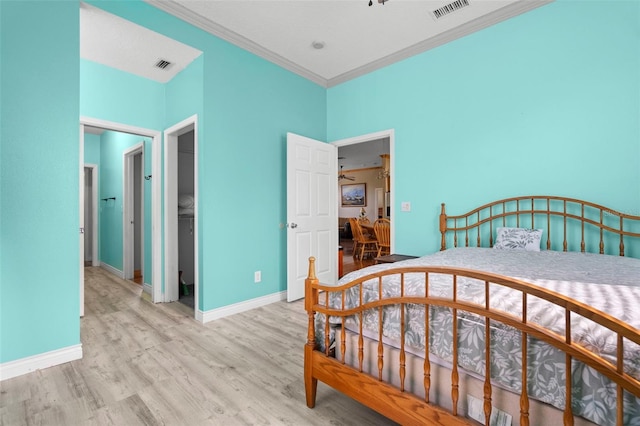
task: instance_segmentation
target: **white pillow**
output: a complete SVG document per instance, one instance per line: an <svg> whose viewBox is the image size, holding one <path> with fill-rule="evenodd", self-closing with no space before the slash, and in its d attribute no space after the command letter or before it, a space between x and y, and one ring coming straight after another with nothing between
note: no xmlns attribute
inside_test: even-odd
<svg viewBox="0 0 640 426"><path fill-rule="evenodd" d="M510 227L499 227L497 230L497 237L493 249L508 249L515 250L540 251L540 245L543 229L514 228Z"/></svg>

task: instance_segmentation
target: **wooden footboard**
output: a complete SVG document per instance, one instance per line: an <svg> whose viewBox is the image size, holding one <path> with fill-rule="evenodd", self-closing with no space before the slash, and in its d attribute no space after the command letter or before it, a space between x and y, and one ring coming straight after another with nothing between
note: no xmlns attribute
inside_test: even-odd
<svg viewBox="0 0 640 426"><path fill-rule="evenodd" d="M522 349L520 355L522 388L519 411L519 424L528 425L530 421L527 364L528 358L527 337L533 337L557 348L565 354L566 370L564 424L573 424L571 364L574 358L591 367L615 383L617 425L623 425L624 404L623 391L640 398L640 381L625 372L623 351L625 344L640 344L640 331L600 311L557 293L508 277L477 271L444 267L398 267L370 274L340 286L327 286L319 283L315 271L315 259L311 257L306 281L305 308L308 314L308 333L304 356L304 375L307 406L315 407L317 382L319 380L401 424L425 424L442 425L474 423L460 412L460 383L458 339L453 338L450 399L451 410L444 410L430 400L432 382L429 352L429 336L424 341L423 398L409 393L406 386L405 305L423 305L426 312L435 307L449 308L453 314L452 335L458 336L458 317L464 313L475 314L484 321L486 357L482 400L485 418L490 420L493 403L493 385L491 379L491 347L490 324L503 323L520 331L522 338ZM617 343L616 360L612 363L573 341L571 336L572 318L575 314L585 317L614 334ZM527 315L528 300L534 297L561 308L566 319L564 334L559 334L530 321ZM346 318L352 316L360 319L356 348L349 348L343 332L335 343L339 348L340 358L335 358L331 349L331 325L325 320L323 334L317 337L315 323L317 314L338 319L338 326L345 327ZM362 327L362 314L372 310L379 315L376 374L370 375L363 371L363 342L365 334ZM385 359L383 339L383 309L389 306L400 307L399 357L397 361ZM495 286L507 287L520 295L523 314L518 317L492 307L490 291ZM401 284L400 294L363 303L363 283L371 280L382 295L383 278L392 275L398 276ZM484 305L458 299L458 281L467 278L478 280L485 290ZM435 274L451 280L453 298L441 298L430 294L430 281ZM424 274L425 286L424 295L406 295L404 285L407 274ZM398 387L383 381L383 374L389 362L396 362ZM354 307L345 308L346 294L355 288L361 302ZM347 351L357 354L357 366L346 365L344 355ZM331 306L329 294L337 294L338 306ZM425 330L429 330L429 315L425 314ZM533 418L532 423L541 423Z"/></svg>

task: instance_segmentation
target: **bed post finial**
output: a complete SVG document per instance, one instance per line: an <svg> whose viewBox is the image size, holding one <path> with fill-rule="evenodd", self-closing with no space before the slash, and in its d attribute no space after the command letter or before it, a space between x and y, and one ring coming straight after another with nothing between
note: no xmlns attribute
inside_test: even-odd
<svg viewBox="0 0 640 426"><path fill-rule="evenodd" d="M315 257L311 256L310 258L309 256L309 263L308 278L311 279L316 279L315 266Z"/></svg>
<svg viewBox="0 0 640 426"><path fill-rule="evenodd" d="M446 228L446 222L445 203L441 203L441 211L439 221L439 225L441 236L441 251L445 250L446 248L445 234Z"/></svg>

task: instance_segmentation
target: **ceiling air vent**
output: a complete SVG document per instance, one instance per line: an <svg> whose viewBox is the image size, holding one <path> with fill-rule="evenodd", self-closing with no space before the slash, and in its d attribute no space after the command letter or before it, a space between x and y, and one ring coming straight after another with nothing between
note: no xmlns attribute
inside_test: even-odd
<svg viewBox="0 0 640 426"><path fill-rule="evenodd" d="M163 70L169 67L172 63L168 61L161 59L159 59L157 63L156 62L155 67L159 68Z"/></svg>
<svg viewBox="0 0 640 426"><path fill-rule="evenodd" d="M431 12L435 19L439 19L463 8L469 6L469 0L456 0Z"/></svg>

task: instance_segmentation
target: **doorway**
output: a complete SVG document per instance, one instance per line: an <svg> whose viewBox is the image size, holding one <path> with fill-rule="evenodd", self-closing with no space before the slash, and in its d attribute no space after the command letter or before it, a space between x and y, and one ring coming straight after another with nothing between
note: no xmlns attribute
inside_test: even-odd
<svg viewBox="0 0 640 426"><path fill-rule="evenodd" d="M151 138L151 172L142 179L151 181L150 214L151 220L149 224L151 240L151 258L149 262L150 277L146 280L152 285L145 287L145 291L150 292L152 301L156 303L162 301L162 260L161 229L159 225L161 221L161 179L152 180L152 176L161 176L161 161L162 157L161 144L161 133L157 131L94 118L82 117L80 121L80 152L81 172L84 173L85 147L85 131L110 131L119 132ZM80 310L82 315L84 304L84 251L83 247L84 237L81 241L80 283ZM80 210L80 221L81 227L85 224L84 193L84 179L81 179L80 198L82 202ZM108 197L104 200L100 199L100 205L94 211L95 215L100 208L109 208L114 201ZM102 264L97 247L94 251L93 260L98 266ZM97 188L97 171L93 176ZM95 226L99 223L96 217ZM93 244L97 244L96 238Z"/></svg>
<svg viewBox="0 0 640 426"><path fill-rule="evenodd" d="M99 234L98 229L98 164L85 164L84 167L84 257L84 266L99 266L98 241Z"/></svg>
<svg viewBox="0 0 640 426"><path fill-rule="evenodd" d="M199 304L198 195L198 145L197 116L195 115L165 130L165 177L164 181L165 215L165 302L180 301L194 310L194 318L199 321L203 319Z"/></svg>
<svg viewBox="0 0 640 426"><path fill-rule="evenodd" d="M366 205L362 207L346 207L341 205L341 201L337 199L340 240L340 245L342 249L342 256L343 274L369 266L375 263L374 257L359 259L354 257L352 236L349 226L345 226L349 217L359 217L363 214L371 224L378 218L390 219L391 225L391 252L394 253L394 224L393 205L394 199L393 158L395 146L394 130L389 130L384 131L333 142L338 148L338 162L340 169L340 176L337 185L364 183L366 188ZM340 198L340 190L338 196Z"/></svg>
<svg viewBox="0 0 640 426"><path fill-rule="evenodd" d="M140 142L123 152L123 196L124 200L123 211L123 272L124 278L142 285L144 281L144 229L145 225L144 218L144 182L143 178L144 168L144 142Z"/></svg>

